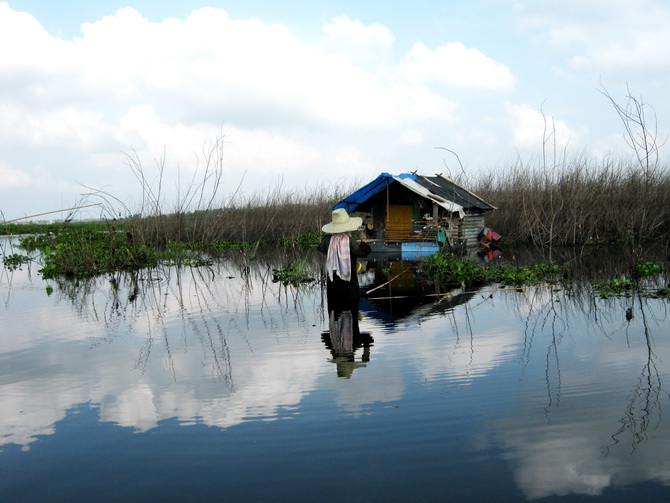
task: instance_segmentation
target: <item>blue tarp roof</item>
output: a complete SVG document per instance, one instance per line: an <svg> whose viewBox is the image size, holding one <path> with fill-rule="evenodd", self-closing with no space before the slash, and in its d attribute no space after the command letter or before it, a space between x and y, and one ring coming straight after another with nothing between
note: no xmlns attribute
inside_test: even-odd
<svg viewBox="0 0 670 503"><path fill-rule="evenodd" d="M395 181L394 177L388 173L381 173L377 178L343 199L332 208L333 209L343 208L348 212L355 211L356 207L366 201L371 197L376 194ZM414 175L410 174L398 175L398 178L408 178L415 179Z"/></svg>
<svg viewBox="0 0 670 503"><path fill-rule="evenodd" d="M343 199L335 205L332 209L343 208L348 212L356 211L357 207L393 183L400 183L419 195L429 198L454 211L466 209L475 209L483 211L489 211L495 208L449 179L439 175L432 177L427 177L410 173L395 175L387 173L381 173L378 177ZM454 204L450 207L450 203Z"/></svg>

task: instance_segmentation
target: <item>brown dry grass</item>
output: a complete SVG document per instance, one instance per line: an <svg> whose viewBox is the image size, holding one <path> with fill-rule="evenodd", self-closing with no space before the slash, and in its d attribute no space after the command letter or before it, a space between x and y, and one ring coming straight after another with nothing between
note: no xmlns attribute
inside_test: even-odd
<svg viewBox="0 0 670 503"><path fill-rule="evenodd" d="M636 162L614 157L597 160L582 155L548 168L542 159L527 161L520 160L511 167L493 172L475 182L472 190L499 209L487 218L488 225L510 240L532 243L540 247L556 245L577 245L616 242L639 243L648 240L667 240L670 235L670 171L667 165L641 170Z"/></svg>

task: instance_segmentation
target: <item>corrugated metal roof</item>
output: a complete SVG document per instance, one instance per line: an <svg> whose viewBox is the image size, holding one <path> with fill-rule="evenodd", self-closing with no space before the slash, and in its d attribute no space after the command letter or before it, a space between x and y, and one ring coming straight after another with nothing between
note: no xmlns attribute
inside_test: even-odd
<svg viewBox="0 0 670 503"><path fill-rule="evenodd" d="M438 194L430 187L426 187L425 185L421 184L419 180L410 178L399 179L400 183L414 192L433 201L451 212L458 212L462 219L464 215L464 210L462 206Z"/></svg>
<svg viewBox="0 0 670 503"><path fill-rule="evenodd" d="M441 175L437 175L432 177L417 175L416 177L418 182L425 186L430 187L432 191L439 195L452 201L466 209L478 209L484 211L488 211L496 209L471 192L467 190L453 181Z"/></svg>
<svg viewBox="0 0 670 503"><path fill-rule="evenodd" d="M440 175L429 177L408 173L397 175L382 173L377 178L343 199L332 208L343 208L349 212L353 212L360 205L392 183L399 183L423 197L428 198L450 211L462 213L466 210L478 209L484 211L496 209L451 180Z"/></svg>

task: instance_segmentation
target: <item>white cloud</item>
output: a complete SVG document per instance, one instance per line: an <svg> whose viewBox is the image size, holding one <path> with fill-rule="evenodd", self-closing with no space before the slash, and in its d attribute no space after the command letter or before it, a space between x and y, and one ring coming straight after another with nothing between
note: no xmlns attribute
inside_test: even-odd
<svg viewBox="0 0 670 503"><path fill-rule="evenodd" d="M57 69L63 64L63 55L72 44L49 35L39 22L26 12L16 12L10 9L7 3L0 3L0 47L4 48L0 53L0 65L5 72L14 73L39 69L41 72L48 73Z"/></svg>
<svg viewBox="0 0 670 503"><path fill-rule="evenodd" d="M224 147L224 156L233 164L243 169L257 172L264 175L306 170L322 161L322 154L316 149L306 144L263 130L246 130L234 128L226 128L226 143Z"/></svg>
<svg viewBox="0 0 670 503"><path fill-rule="evenodd" d="M416 42L408 54L405 63L399 68L399 72L409 81L422 83L436 81L444 85L458 87L469 87L487 89L509 89L515 84L515 79L510 70L504 65L488 57L477 49L465 47L461 42L452 42L432 50L420 42Z"/></svg>
<svg viewBox="0 0 670 503"><path fill-rule="evenodd" d="M341 176L349 175L354 176L368 171L372 168L370 161L366 158L364 153L360 151L360 149L350 146L344 146L339 148L334 152L333 157L334 165L338 168L336 172Z"/></svg>
<svg viewBox="0 0 670 503"><path fill-rule="evenodd" d="M461 384L471 384L477 379L485 376L498 366L501 362L513 357L518 350L522 338L519 333L508 332L498 329L490 329L478 333L476 340L457 341L453 344L447 345L440 351L433 350L416 355L422 362L421 372L426 379L433 379L441 375ZM448 362L448 370L445 370L445 362Z"/></svg>
<svg viewBox="0 0 670 503"><path fill-rule="evenodd" d="M31 147L61 146L66 144L72 147L86 151L100 146L101 136L109 132L108 129L97 112L72 106L48 109L42 111L25 109L15 102L0 102L0 113L3 118L0 128L3 137Z"/></svg>
<svg viewBox="0 0 670 503"><path fill-rule="evenodd" d="M389 29L379 24L365 25L359 20L351 20L347 15L343 14L334 18L323 27L324 35L318 43L329 53L344 53L352 60L358 62L373 62L378 63L387 59L393 46L395 38Z"/></svg>
<svg viewBox="0 0 670 503"><path fill-rule="evenodd" d="M568 57L568 64L574 69L600 71L626 71L628 80L636 77L631 71L657 71L670 66L670 55L666 49L670 44L670 32L666 29L670 22L670 6L657 0L642 0L635 2L620 0L585 0L578 3L572 3L568 9L564 2L545 2L541 4L532 4L520 10L522 25L528 28L546 30L546 40L554 47L575 50L576 54Z"/></svg>
<svg viewBox="0 0 670 503"><path fill-rule="evenodd" d="M160 23L149 22L132 8L127 7L94 23L87 23L82 26L83 37L69 43L49 37L37 23L24 23L23 42L27 42L35 32L40 43L35 50L24 53L21 59L24 66L43 77L39 85L28 88L28 99L37 99L46 106L69 92L68 102L84 105L94 100L111 118L123 111L120 107L149 104L161 109L160 115L165 117L177 114L188 117L203 115L211 120L240 124L262 117L271 123L273 117L285 123L295 118L295 124L305 121L330 127L380 127L439 114L450 106L447 101L426 91L388 85L355 64L349 56L342 53L324 53L321 44L310 45L292 35L282 26L265 24L256 19L234 21L222 10L207 8L197 10L185 21L167 19ZM326 38L332 42L355 32L355 42L376 50L386 50L392 43L392 35L382 26L367 27L344 16L325 26ZM49 79L43 75L46 64L44 53L57 62ZM6 68L12 61L0 61ZM9 11L7 17L19 16Z"/></svg>
<svg viewBox="0 0 670 503"><path fill-rule="evenodd" d="M152 105L137 105L129 108L128 112L123 116L119 122L118 136L121 141L139 151L157 155L169 146L170 153L177 156L176 162L189 162L193 160L195 152L199 153L205 143L205 138L196 128L189 128L180 123L171 126L160 118Z"/></svg>
<svg viewBox="0 0 670 503"><path fill-rule="evenodd" d="M402 131L397 140L398 144L409 145L418 145L422 143L423 139L423 135L421 131L416 130L408 130Z"/></svg>
<svg viewBox="0 0 670 503"><path fill-rule="evenodd" d="M570 128L565 122L554 118L527 105L516 105L507 103L505 107L514 144L518 148L539 149L546 140L551 147L555 144L558 150L562 150L570 144L575 143L578 133Z"/></svg>
<svg viewBox="0 0 670 503"><path fill-rule="evenodd" d="M8 168L0 165L0 179L4 188L29 187L33 182L32 177L28 174L19 170Z"/></svg>

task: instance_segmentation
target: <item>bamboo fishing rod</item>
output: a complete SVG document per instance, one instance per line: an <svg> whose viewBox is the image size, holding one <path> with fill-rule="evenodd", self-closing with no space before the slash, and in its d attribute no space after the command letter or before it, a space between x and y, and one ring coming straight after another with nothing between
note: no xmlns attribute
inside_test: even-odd
<svg viewBox="0 0 670 503"><path fill-rule="evenodd" d="M32 218L65 211L69 211L101 205L101 203L92 204L57 210L41 213L33 215L27 216L5 221L0 222L0 225L15 222L21 220Z"/></svg>
<svg viewBox="0 0 670 503"><path fill-rule="evenodd" d="M366 295L389 284L390 283L398 277L413 267L414 266L410 266L405 269L386 282L375 287L365 292Z"/></svg>

